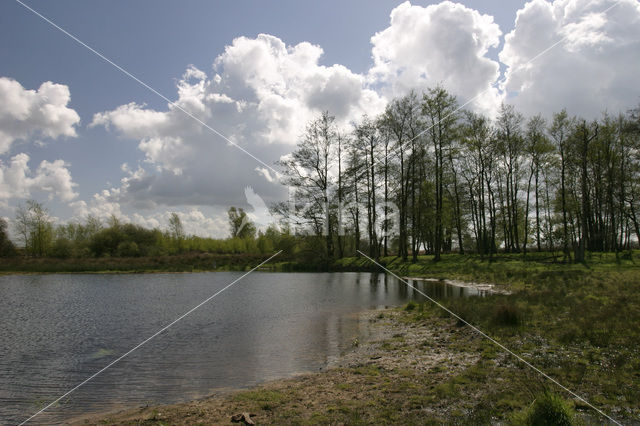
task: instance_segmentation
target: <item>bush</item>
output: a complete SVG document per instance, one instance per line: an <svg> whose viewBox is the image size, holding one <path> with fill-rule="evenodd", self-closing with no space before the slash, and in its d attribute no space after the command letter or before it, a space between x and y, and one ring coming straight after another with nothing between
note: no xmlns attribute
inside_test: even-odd
<svg viewBox="0 0 640 426"><path fill-rule="evenodd" d="M533 404L521 414L520 418L515 419L517 424L521 424L535 426L541 425L552 426L566 426L574 424L574 412L572 407L559 396L549 392L545 392L536 398Z"/></svg>
<svg viewBox="0 0 640 426"><path fill-rule="evenodd" d="M569 324L565 326L560 334L558 339L561 343L565 344L569 344L574 342L580 338L582 334L580 328L573 324Z"/></svg>
<svg viewBox="0 0 640 426"><path fill-rule="evenodd" d="M463 300L459 299L454 299L448 304L447 308L457 316L452 315L448 312L442 309L440 312L441 317L446 318L452 317L456 319L456 327L463 327L468 324L466 323L473 324L478 316L474 314L477 307L475 304L478 300L466 299Z"/></svg>
<svg viewBox="0 0 640 426"><path fill-rule="evenodd" d="M492 323L496 325L509 326L519 326L522 322L522 315L520 311L517 306L510 304L501 304L495 308L492 317Z"/></svg>
<svg viewBox="0 0 640 426"><path fill-rule="evenodd" d="M411 311L415 309L417 305L412 301L410 301L405 307L405 311Z"/></svg>
<svg viewBox="0 0 640 426"><path fill-rule="evenodd" d="M56 239L52 248L51 255L57 258L68 258L72 256L73 252L73 246L71 242L66 238L62 237L57 239Z"/></svg>
<svg viewBox="0 0 640 426"><path fill-rule="evenodd" d="M139 255L139 250L138 245L134 242L121 242L117 248L117 255L120 257L134 257Z"/></svg>

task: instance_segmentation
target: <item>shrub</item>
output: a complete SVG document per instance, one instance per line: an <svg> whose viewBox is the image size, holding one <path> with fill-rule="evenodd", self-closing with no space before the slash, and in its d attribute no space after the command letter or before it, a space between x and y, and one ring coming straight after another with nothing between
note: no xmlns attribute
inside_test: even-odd
<svg viewBox="0 0 640 426"><path fill-rule="evenodd" d="M117 255L120 257L133 257L139 255L139 250L138 245L134 242L120 242L117 248Z"/></svg>
<svg viewBox="0 0 640 426"><path fill-rule="evenodd" d="M582 334L580 328L572 324L568 324L562 331L559 336L558 340L564 344L568 344L572 343L580 338Z"/></svg>
<svg viewBox="0 0 640 426"><path fill-rule="evenodd" d="M517 306L510 304L502 304L497 306L494 310L492 317L492 323L497 325L510 326L519 326L522 322L522 315L520 311Z"/></svg>
<svg viewBox="0 0 640 426"><path fill-rule="evenodd" d="M73 247L71 242L66 238L61 238L55 239L51 252L51 256L59 258L68 258L72 256L73 252Z"/></svg>
<svg viewBox="0 0 640 426"><path fill-rule="evenodd" d="M596 347L608 347L613 336L611 332L607 330L600 328L592 328L584 331L584 335L590 343L592 345Z"/></svg>
<svg viewBox="0 0 640 426"><path fill-rule="evenodd" d="M405 307L405 311L412 311L416 308L417 304L412 301L410 301Z"/></svg>
<svg viewBox="0 0 640 426"><path fill-rule="evenodd" d="M457 299L453 299L448 305L447 307L449 310L457 315L457 317L454 316L456 320L456 327L464 327L467 323L473 324L477 317L474 313L476 309L475 300L468 299L462 300ZM447 318L453 315L444 310L441 310L441 317Z"/></svg>
<svg viewBox="0 0 640 426"><path fill-rule="evenodd" d="M549 392L545 392L536 398L532 405L522 413L520 417L516 419L516 423L533 426L543 425L552 426L568 426L574 424L574 412L572 407L559 396Z"/></svg>

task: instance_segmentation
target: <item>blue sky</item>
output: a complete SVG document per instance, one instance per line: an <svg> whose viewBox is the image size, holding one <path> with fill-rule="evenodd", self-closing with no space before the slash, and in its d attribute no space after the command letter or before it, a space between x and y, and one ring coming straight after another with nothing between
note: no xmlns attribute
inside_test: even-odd
<svg viewBox="0 0 640 426"><path fill-rule="evenodd" d="M616 111L637 104L639 93L623 89L639 71L638 30L629 30L639 22L640 8L635 0L625 0L608 14L601 14L613 1L599 0L555 3L540 0L528 6L516 27L516 11L525 7L525 1L465 1L462 7L434 2L352 1L348 2L170 1L103 2L30 0L25 2L171 99L179 100L177 87L182 79L193 89L204 77L196 72L183 79L190 64L206 75L206 93L224 94L239 105L255 103L257 112L268 107L270 101L259 94L262 90L242 70L251 59L246 49L264 47L270 53L279 41L290 49L305 42L323 49L320 58L307 65L312 79L325 78L321 101L353 113L376 113L375 108L413 86L420 88L445 81L460 100L465 100L507 77L507 84L501 91L489 93L478 109L487 112L508 93L517 93L516 106L527 114L537 111L547 114L557 105L571 107L576 114L594 115L605 109ZM225 232L223 206L243 201L243 188L250 183L269 201L283 195L253 170L258 164L213 136L190 147L195 129L175 130L184 124L178 117L167 117L167 133L123 127L118 120L141 111L167 113L167 103L67 37L15 1L0 2L0 77L16 81L28 92L49 81L67 87L71 97L66 107L77 112L81 120L72 124L76 136L44 137L37 125L27 136L15 138L0 156L5 181L0 181L0 215L11 218L16 205L28 198L42 199L60 220L79 219L86 212L105 216L113 212L148 226L165 226L166 211L183 211L192 231L221 237ZM236 110L229 119L214 113L219 103L207 115L224 134L237 134L241 144L270 163L291 149L296 140L282 141L273 135L256 142L255 135L278 134L277 117L257 115L249 120ZM278 102L305 109L298 121L313 114L317 105L303 104L311 96L293 82L301 70L288 72L285 68L303 66L280 52L276 68L289 76L280 82L289 89L277 93ZM10 189L21 185L7 179L9 163L20 153L30 157L25 178L32 178L21 191ZM508 76L503 71L521 65L536 52L565 36L568 41L534 64L537 68ZM329 85L338 80L350 86L360 78L363 82L351 105L330 97ZM486 44L486 52L448 48L473 36ZM61 196L55 185L65 185L59 173L63 167L69 173L75 195ZM112 111L134 102L137 110L113 114L90 127L97 114ZM224 161L209 170L202 156L216 157L224 151ZM457 70L470 63L470 68L448 80L451 71L439 65L447 62ZM204 188L209 182L227 180L238 184L210 189ZM212 63L232 44L237 47L214 68ZM36 169L43 161L50 163L64 161L45 170L40 178ZM440 23L448 32L445 41L434 42ZM224 167L236 170L253 161L240 179ZM592 86L606 72L608 84ZM10 130L13 126L8 115L0 123ZM505 47L505 35L515 30L509 46ZM287 130L296 129L305 123L288 123ZM273 75L259 77L261 83L273 81ZM256 128L248 130L243 127L254 119ZM269 34L276 39L257 39L259 34ZM217 72L223 77L222 83L213 83ZM584 96L565 103L575 92ZM396 24L390 22L391 11L396 11ZM627 70L611 70L612 62ZM495 24L481 18L482 14L492 17ZM244 37L245 43L233 44L238 37ZM602 105L591 105L595 95ZM111 191L102 197L93 197L105 190ZM414 75L425 75L424 80L412 79ZM371 36L383 33L373 44ZM411 22L411 32L401 26ZM226 69L235 70L226 78Z"/></svg>

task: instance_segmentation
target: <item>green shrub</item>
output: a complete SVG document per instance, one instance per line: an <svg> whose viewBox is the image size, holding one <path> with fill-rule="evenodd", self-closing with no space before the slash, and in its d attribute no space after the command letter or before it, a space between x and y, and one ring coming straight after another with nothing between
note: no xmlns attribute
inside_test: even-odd
<svg viewBox="0 0 640 426"><path fill-rule="evenodd" d="M476 304L477 300L467 299L454 299L448 304L447 308L457 316L453 316L448 312L442 309L440 314L442 318L454 317L456 320L456 327L463 327L468 323L473 324L477 318L475 312L477 308Z"/></svg>
<svg viewBox="0 0 640 426"><path fill-rule="evenodd" d="M502 304L497 306L494 310L492 317L492 323L496 325L507 326L519 326L522 322L522 315L518 307L512 304Z"/></svg>
<svg viewBox="0 0 640 426"><path fill-rule="evenodd" d="M118 244L116 253L120 257L134 257L139 255L139 250L138 246L135 242L129 241L131 242L122 242Z"/></svg>
<svg viewBox="0 0 640 426"><path fill-rule="evenodd" d="M53 257L66 259L72 256L73 252L73 247L71 242L66 238L59 238L55 240L55 241L51 250L51 254Z"/></svg>
<svg viewBox="0 0 640 426"><path fill-rule="evenodd" d="M560 334L558 339L561 343L565 344L569 344L574 342L581 338L582 334L580 328L572 324L570 324L563 328L563 330Z"/></svg>
<svg viewBox="0 0 640 426"><path fill-rule="evenodd" d="M412 301L410 301L405 307L405 311L412 311L418 306Z"/></svg>
<svg viewBox="0 0 640 426"><path fill-rule="evenodd" d="M584 333L585 336L590 343L592 345L596 347L608 347L612 337L612 333L607 330L599 328L595 328L593 329L585 330Z"/></svg>
<svg viewBox="0 0 640 426"><path fill-rule="evenodd" d="M574 412L572 406L566 402L559 396L553 393L545 392L536 398L533 404L527 409L515 418L515 423L530 426L568 426L574 424Z"/></svg>

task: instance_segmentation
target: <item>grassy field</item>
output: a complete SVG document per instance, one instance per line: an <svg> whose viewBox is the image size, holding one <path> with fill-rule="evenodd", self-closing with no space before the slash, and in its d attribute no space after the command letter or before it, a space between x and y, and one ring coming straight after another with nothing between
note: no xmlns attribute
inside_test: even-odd
<svg viewBox="0 0 640 426"><path fill-rule="evenodd" d="M172 406L147 408L100 420L107 423L168 424L228 423L231 415L244 411L254 413L259 424L449 424L583 424L604 423L607 419L430 302L384 311L369 319L384 329L383 337L369 342L354 342L354 350L341 365L321 373L270 383L260 387L226 396ZM509 289L512 294L498 294L483 298L456 299L443 302L452 310L622 424L640 423L640 268L631 257L616 259L615 255L591 256L587 264L565 264L554 262L552 256L540 254L523 263L521 256L502 256L492 263L474 256L445 256L441 263L433 263L429 257L421 257L417 263L402 263L394 258L381 259L387 266L401 275L464 279L469 281L498 283ZM340 261L335 268L346 270L370 269L365 260L353 258Z"/></svg>
<svg viewBox="0 0 640 426"><path fill-rule="evenodd" d="M444 302L447 307L483 330L569 388L605 411L628 420L640 421L640 261L636 262L633 255L592 254L585 264L563 264L548 254L532 254L525 263L520 255L503 255L492 262L473 256L448 255L436 264L426 256L415 263L399 263L396 258L383 259L387 268L406 276L423 276L458 279L499 284L511 290L512 294ZM512 412L522 403L549 390L566 397L570 396L503 353L487 340L481 340L483 360L452 382L453 398L472 399L473 388L483 383L486 390L476 402L475 412L485 411L487 416L498 416L501 411ZM449 317L447 313L431 303L416 306L408 321L429 321L438 316ZM504 366L500 366L503 359L510 361ZM364 262L358 259L351 262Z"/></svg>

